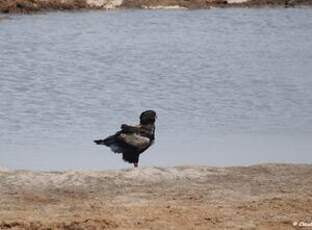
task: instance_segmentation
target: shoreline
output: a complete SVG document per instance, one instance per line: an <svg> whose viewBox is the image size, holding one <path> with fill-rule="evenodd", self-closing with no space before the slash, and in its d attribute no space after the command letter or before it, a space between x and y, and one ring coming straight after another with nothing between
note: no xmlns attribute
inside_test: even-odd
<svg viewBox="0 0 312 230"><path fill-rule="evenodd" d="M312 164L276 164L271 163L248 166L215 167L203 166L184 166L164 168L158 167L100 171L72 171L56 172L12 171L8 170L0 172L0 229L94 229L165 229L169 227L173 229L261 229L297 229L292 223L301 221L309 224L312 220L312 177Z"/></svg>
<svg viewBox="0 0 312 230"><path fill-rule="evenodd" d="M212 7L222 8L233 7L252 7L256 8L261 7L291 7L312 6L312 1L306 0L0 0L0 13L7 14L12 14L19 13L26 14L38 12L54 11L58 10L59 11L86 10L90 9L95 10L132 9L163 9L167 10L186 9L208 9Z"/></svg>

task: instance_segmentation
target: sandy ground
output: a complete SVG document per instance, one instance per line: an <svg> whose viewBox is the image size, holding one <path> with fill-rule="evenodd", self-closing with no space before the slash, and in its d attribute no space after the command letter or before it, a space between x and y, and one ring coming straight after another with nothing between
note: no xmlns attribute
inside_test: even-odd
<svg viewBox="0 0 312 230"><path fill-rule="evenodd" d="M264 229L306 229L310 227L299 227L293 226L293 222L312 223L312 165L265 164L247 167L200 167L196 166L168 168L142 168L117 171L57 172L10 171L6 170L0 171L0 229L158 229Z"/></svg>

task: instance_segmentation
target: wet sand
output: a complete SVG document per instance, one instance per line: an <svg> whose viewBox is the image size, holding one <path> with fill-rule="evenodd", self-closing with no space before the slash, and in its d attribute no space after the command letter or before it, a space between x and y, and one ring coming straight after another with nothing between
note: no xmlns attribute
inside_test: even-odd
<svg viewBox="0 0 312 230"><path fill-rule="evenodd" d="M77 171L55 172L13 171L4 170L0 171L0 229L292 229L301 228L293 226L293 222L312 222L312 165L278 164L265 164L246 167L222 167L191 166L168 168L143 168L113 171Z"/></svg>

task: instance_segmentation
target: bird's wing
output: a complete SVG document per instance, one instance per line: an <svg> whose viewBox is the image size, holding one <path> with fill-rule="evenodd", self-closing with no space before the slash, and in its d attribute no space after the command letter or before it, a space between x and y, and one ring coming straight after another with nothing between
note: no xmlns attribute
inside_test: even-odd
<svg viewBox="0 0 312 230"><path fill-rule="evenodd" d="M119 140L120 140L127 144L136 148L139 150L142 150L146 148L150 145L151 141L149 138L141 136L137 134L128 134L122 133L118 136Z"/></svg>
<svg viewBox="0 0 312 230"><path fill-rule="evenodd" d="M121 132L124 133L139 133L140 131L140 127L141 129L140 125L131 126L126 124L122 124L121 127Z"/></svg>

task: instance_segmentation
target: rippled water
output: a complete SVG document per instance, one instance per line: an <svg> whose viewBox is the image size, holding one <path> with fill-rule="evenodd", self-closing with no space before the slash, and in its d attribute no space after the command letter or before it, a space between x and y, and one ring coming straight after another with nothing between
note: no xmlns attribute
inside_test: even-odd
<svg viewBox="0 0 312 230"><path fill-rule="evenodd" d="M0 164L13 168L48 169L101 169L127 167L118 156L111 153L108 148L96 146L92 143L92 139L104 137L116 131L122 123L135 123L141 111L152 108L158 112L156 144L141 156L141 164L162 166L182 164L200 164L219 165L250 164L273 161L282 162L312 162L312 38L311 9L214 9L193 11L130 11L55 13L13 16L0 22Z"/></svg>

